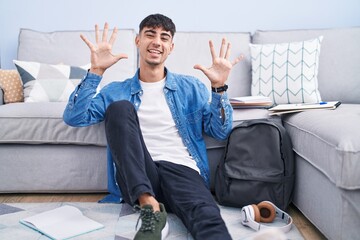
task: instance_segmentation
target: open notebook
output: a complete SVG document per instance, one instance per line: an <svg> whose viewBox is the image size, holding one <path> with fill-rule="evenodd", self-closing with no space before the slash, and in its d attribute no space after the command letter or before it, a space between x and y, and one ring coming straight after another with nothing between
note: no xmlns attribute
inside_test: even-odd
<svg viewBox="0 0 360 240"><path fill-rule="evenodd" d="M31 228L44 234L52 239L66 239L90 232L104 227L105 226L83 215L81 211L75 207L66 205L58 208L40 213L30 217L25 218L20 220L20 224L21 223Z"/></svg>
<svg viewBox="0 0 360 240"><path fill-rule="evenodd" d="M338 101L332 101L330 102L308 103L290 104L280 104L276 106L269 109L268 108L269 114L270 115L278 115L282 114L299 112L308 110L317 109L335 109L342 103Z"/></svg>

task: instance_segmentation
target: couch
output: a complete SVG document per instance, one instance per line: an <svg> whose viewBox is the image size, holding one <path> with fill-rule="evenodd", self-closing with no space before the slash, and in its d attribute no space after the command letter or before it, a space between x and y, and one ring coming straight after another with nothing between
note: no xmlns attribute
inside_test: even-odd
<svg viewBox="0 0 360 240"><path fill-rule="evenodd" d="M317 64L317 87L323 101L339 100L343 103L335 110L314 110L280 116L290 135L295 153L296 174L293 203L328 239L357 239L360 234L360 126L360 27L353 28L274 31L256 31L252 34L247 32L228 33L202 32L178 32L175 36L175 50L168 58L167 67L174 72L195 75L210 87L208 82L200 72L192 68L197 63L210 65L211 58L207 43L209 39L213 39L217 47L224 35L232 44L232 57L243 54L246 58L233 69L228 81L230 97L252 95L252 78L257 69L253 65L254 58L251 54L249 44L271 44L303 41L323 36L320 54ZM37 192L106 192L108 188L108 181L106 153L106 142L103 123L83 128L73 128L64 124L62 115L66 102L20 102L0 105L0 193ZM18 60L52 64L64 64L77 66L89 64L89 53L87 47L78 37L81 32L93 41L93 31L68 31L44 33L28 29L21 29L19 35ZM133 75L138 65L137 50L134 44L135 30L129 29L121 29L113 52L126 52L130 58L117 63L104 77L100 87L111 81L124 79ZM224 149L224 142L214 140L205 136L211 172L211 189L214 187L214 172ZM234 126L243 119L264 118L269 117L267 109L234 109Z"/></svg>

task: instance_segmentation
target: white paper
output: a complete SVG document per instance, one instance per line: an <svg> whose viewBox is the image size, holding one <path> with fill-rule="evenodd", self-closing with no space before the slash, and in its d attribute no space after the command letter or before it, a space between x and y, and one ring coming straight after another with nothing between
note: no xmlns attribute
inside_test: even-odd
<svg viewBox="0 0 360 240"><path fill-rule="evenodd" d="M63 206L58 208L41 213L21 220L19 221L23 224L38 231L43 233L53 239L65 239L86 233L95 230L99 229L105 226L83 215L81 211L75 207L71 206Z"/></svg>

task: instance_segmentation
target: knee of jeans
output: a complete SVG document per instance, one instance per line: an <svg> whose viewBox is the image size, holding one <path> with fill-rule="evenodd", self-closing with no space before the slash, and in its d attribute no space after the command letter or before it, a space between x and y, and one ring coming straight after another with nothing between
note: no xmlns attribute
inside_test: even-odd
<svg viewBox="0 0 360 240"><path fill-rule="evenodd" d="M105 114L105 118L107 118L114 115L123 114L124 112L128 112L135 109L132 103L126 100L119 100L121 101L116 101L110 104L107 108Z"/></svg>
<svg viewBox="0 0 360 240"><path fill-rule="evenodd" d="M220 216L220 211L219 207L215 204L209 203L199 203L195 205L192 212L193 216L193 218L197 218L198 217L208 219L213 219L214 217L216 218Z"/></svg>
<svg viewBox="0 0 360 240"><path fill-rule="evenodd" d="M136 111L132 103L126 100L120 100L122 101L117 101L110 104L107 109L105 113L105 126L106 128L111 127L115 125L117 126L122 125L124 121L128 121L126 120L134 116L134 112L136 115Z"/></svg>

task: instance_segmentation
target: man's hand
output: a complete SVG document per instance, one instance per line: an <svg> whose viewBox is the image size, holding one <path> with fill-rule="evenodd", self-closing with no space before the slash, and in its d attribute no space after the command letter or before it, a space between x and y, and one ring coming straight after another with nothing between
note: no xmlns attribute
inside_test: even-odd
<svg viewBox="0 0 360 240"><path fill-rule="evenodd" d="M111 50L114 43L116 39L117 31L116 26L113 31L109 41L107 41L107 37L109 28L108 23L105 23L101 41L100 38L100 32L97 24L96 23L95 28L96 46L92 43L84 36L80 34L81 39L87 44L91 51L91 65L90 72L101 75L106 71L106 69L110 67L121 59L129 57L125 54L120 54L116 55L112 54Z"/></svg>
<svg viewBox="0 0 360 240"><path fill-rule="evenodd" d="M217 57L215 52L213 43L210 39L209 44L213 63L211 67L207 68L201 65L197 64L194 67L194 68L202 71L208 78L211 82L211 86L216 88L224 85L228 77L233 66L239 62L243 59L243 55L238 57L232 62L229 61L229 57L231 52L231 44L226 42L225 38L223 37L219 56Z"/></svg>

